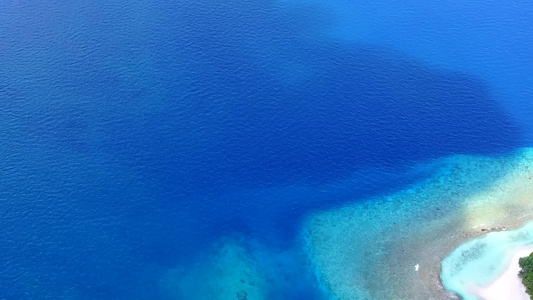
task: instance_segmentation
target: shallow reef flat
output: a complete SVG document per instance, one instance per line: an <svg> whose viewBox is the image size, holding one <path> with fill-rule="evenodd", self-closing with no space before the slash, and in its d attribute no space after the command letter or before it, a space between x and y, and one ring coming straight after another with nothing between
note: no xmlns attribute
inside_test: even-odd
<svg viewBox="0 0 533 300"><path fill-rule="evenodd" d="M506 156L487 157L458 155L419 165L413 168L432 168L436 170L428 178L392 194L358 201L350 205L313 214L304 223L302 233L306 251L314 271L325 294L332 299L458 299L458 296L444 289L440 281L441 261L456 248L466 241L482 236L488 232L516 228L528 221L533 213L533 148L524 148Z"/></svg>

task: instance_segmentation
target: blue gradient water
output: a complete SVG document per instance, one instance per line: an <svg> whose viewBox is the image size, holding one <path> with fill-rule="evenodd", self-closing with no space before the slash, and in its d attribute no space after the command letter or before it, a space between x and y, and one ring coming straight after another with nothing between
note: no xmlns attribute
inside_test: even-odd
<svg viewBox="0 0 533 300"><path fill-rule="evenodd" d="M525 1L504 4L488 1L429 3L415 0L404 6L394 1L279 2L275 1L148 1L6 1L0 1L0 219L0 299L168 299L160 290L159 279L169 268L188 268L223 236L240 235L257 244L252 252L270 268L270 299L308 299L319 296L312 276L295 276L307 272L294 245L300 220L313 211L338 206L364 196L384 193L424 176L424 172L404 173L404 166L452 154L496 154L531 144L533 137L531 90L533 33L527 30L533 7Z"/></svg>

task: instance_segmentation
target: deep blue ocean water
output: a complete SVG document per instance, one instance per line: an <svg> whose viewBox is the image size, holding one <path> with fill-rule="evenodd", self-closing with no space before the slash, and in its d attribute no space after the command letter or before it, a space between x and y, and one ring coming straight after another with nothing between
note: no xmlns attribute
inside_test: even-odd
<svg viewBox="0 0 533 300"><path fill-rule="evenodd" d="M301 220L310 213L402 187L425 173L404 173L405 166L453 154L496 154L532 144L533 81L533 32L527 27L533 15L533 6L522 0L511 4L489 1L430 3L415 0L405 4L395 1L187 1L46 1L0 0L0 293L0 299L167 299L158 289L158 279L168 268L187 267L223 235L243 235L275 253L293 249ZM303 271L297 253L272 267L272 299L320 299L311 276L295 276Z"/></svg>

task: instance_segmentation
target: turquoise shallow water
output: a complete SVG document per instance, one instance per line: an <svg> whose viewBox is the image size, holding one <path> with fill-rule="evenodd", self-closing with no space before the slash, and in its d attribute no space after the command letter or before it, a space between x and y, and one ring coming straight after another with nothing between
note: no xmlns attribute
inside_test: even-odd
<svg viewBox="0 0 533 300"><path fill-rule="evenodd" d="M441 279L444 287L449 290L459 295L465 300L474 300L479 299L468 290L468 285L484 286L494 280L508 265L511 259L513 249L523 246L529 246L533 245L533 222L529 222L521 228L509 231L497 232L493 232L481 237L467 242L461 245L456 249L442 261L442 266Z"/></svg>
<svg viewBox="0 0 533 300"><path fill-rule="evenodd" d="M532 190L533 149L522 149L509 156L492 157L458 156L442 159L426 165L437 165L435 172L428 178L399 191L340 208L318 213L308 219L303 231L309 257L325 293L336 299L420 299L431 297L446 299L449 295L439 289L440 261L462 243L482 234L481 228L500 226L512 227L526 220L523 216L533 212L531 197ZM486 259L494 259L513 244L484 252ZM493 265L494 271L479 277L480 282L487 282L498 270L498 266ZM497 233L488 245L487 249L501 242ZM527 243L531 237L525 237L515 243ZM415 264L420 265L420 271L415 271ZM464 276L475 275L472 271Z"/></svg>
<svg viewBox="0 0 533 300"><path fill-rule="evenodd" d="M220 239L188 266L171 268L160 278L160 285L166 294L178 299L192 293L201 291L198 297L217 299L229 299L234 295L246 293L252 299L269 299L281 291L294 290L293 297L301 297L313 281L318 286L322 297L329 299L420 299L431 297L438 299L451 299L451 294L438 289L441 276L445 287L451 292L464 295L457 283L475 276L474 284L488 284L505 265L505 252L513 247L530 243L533 239L529 231L533 230L533 223L517 231L494 233L473 241L468 241L482 234L481 228L500 226L513 227L533 212L533 202L527 197L532 194L533 148L524 148L505 156L473 156L459 155L418 164L404 170L404 174L421 175L414 183L404 188L367 199L354 199L354 203L316 211L302 223L298 230L299 237L290 249L281 250L246 236L234 235ZM326 192L331 185L317 186L292 186L285 189L307 190L310 195L317 191ZM439 270L443 261L442 276ZM420 271L414 270L418 263ZM283 272L290 269L298 272Z"/></svg>

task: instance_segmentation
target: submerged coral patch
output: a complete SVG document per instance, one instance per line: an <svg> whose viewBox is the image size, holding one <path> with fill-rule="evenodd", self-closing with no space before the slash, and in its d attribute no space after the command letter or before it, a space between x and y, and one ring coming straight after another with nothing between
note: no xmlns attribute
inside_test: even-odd
<svg viewBox="0 0 533 300"><path fill-rule="evenodd" d="M223 300L229 299L248 300L262 300L267 299L266 280L252 256L245 241L231 238L224 238L213 246L212 253L203 260L186 269L178 268L167 271L160 280L160 286L166 299L174 299Z"/></svg>

